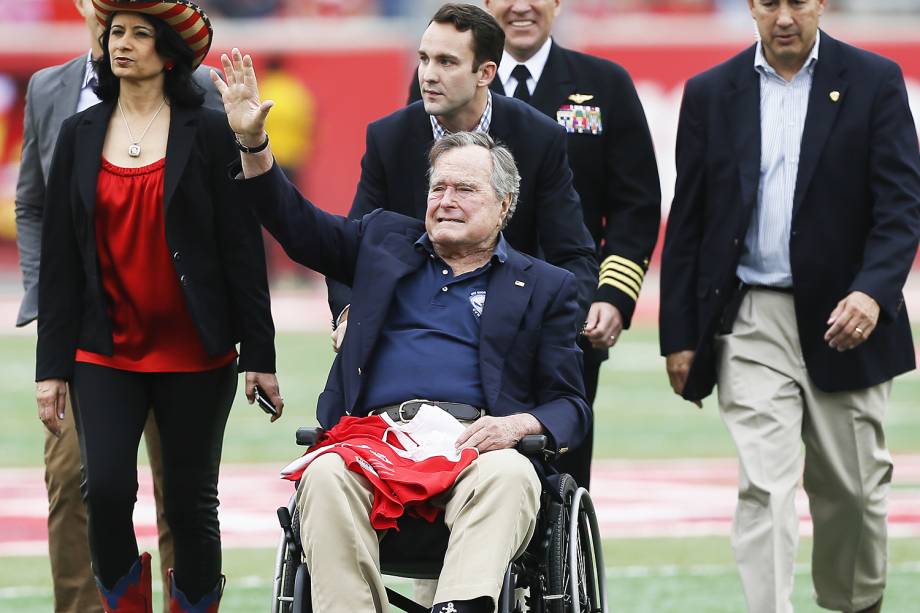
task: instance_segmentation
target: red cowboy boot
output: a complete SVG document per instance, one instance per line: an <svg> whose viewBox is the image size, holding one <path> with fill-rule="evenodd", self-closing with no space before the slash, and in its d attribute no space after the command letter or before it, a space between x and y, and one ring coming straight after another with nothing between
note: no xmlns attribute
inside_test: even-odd
<svg viewBox="0 0 920 613"><path fill-rule="evenodd" d="M173 569L168 569L169 587L169 613L217 613L226 581L225 577L222 574L214 589L210 592L202 597L197 603L193 605L189 603L187 598L177 586L175 580Z"/></svg>
<svg viewBox="0 0 920 613"><path fill-rule="evenodd" d="M152 613L151 564L151 555L145 552L137 560L126 575L120 578L112 589L106 589L97 576L96 583L105 613Z"/></svg>

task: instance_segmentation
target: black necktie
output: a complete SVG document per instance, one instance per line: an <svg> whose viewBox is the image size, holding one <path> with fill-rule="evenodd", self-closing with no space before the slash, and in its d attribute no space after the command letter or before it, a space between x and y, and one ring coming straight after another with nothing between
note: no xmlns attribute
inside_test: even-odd
<svg viewBox="0 0 920 613"><path fill-rule="evenodd" d="M512 71L511 76L517 80L517 84L514 92L513 97L523 101L524 102L529 102L530 98L530 93L527 86L527 81L531 76L531 75L527 67L523 64L518 64Z"/></svg>

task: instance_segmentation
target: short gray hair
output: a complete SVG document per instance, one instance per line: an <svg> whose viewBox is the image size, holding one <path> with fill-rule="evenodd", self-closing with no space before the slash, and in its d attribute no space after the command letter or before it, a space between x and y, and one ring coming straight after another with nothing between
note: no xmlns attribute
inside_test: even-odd
<svg viewBox="0 0 920 613"><path fill-rule="evenodd" d="M491 187L500 201L511 195L510 206L503 222L502 229L506 227L515 211L519 195L520 177L513 155L505 145L492 139L487 133L477 132L456 132L444 136L434 144L429 154L429 182L436 162L442 155L451 150L469 146L477 146L486 149L490 154L492 162Z"/></svg>

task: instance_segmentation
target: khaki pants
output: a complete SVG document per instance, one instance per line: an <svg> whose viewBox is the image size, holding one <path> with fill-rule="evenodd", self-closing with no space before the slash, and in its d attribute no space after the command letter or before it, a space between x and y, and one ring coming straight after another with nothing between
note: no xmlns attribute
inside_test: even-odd
<svg viewBox="0 0 920 613"><path fill-rule="evenodd" d="M507 566L527 545L534 531L540 493L540 482L530 462L513 449L484 453L460 474L452 490L433 501L444 508L444 521L452 531L434 601L469 600L486 596L497 599ZM305 472L298 491L302 543L311 577L313 610L322 612L387 611L387 601L379 563L379 534L371 527L369 517L373 495L366 478L348 470L340 456L329 452L314 460Z"/></svg>
<svg viewBox="0 0 920 613"><path fill-rule="evenodd" d="M44 455L45 461L45 479L49 502L48 529L49 554L54 594L54 613L103 613L92 572L90 551L87 538L86 514L80 487L82 479L79 446L69 394L60 437L55 437L46 430ZM172 538L163 514L161 490L162 468L158 431L151 412L145 428L146 443L154 479L162 574L173 564ZM164 611L168 610L164 603Z"/></svg>
<svg viewBox="0 0 920 613"><path fill-rule="evenodd" d="M802 448L804 443L804 484L814 525L812 574L818 605L833 610L851 612L866 608L881 598L886 582L887 542L887 494L893 468L882 425L890 390L890 382L853 392L825 393L815 387L808 375L800 348L792 295L754 288L744 298L731 333L716 338L719 355L718 386L721 414L738 450L740 467L738 503L734 520L732 542L749 611L753 613L789 613L798 535L798 518L794 503L797 485L803 474Z"/></svg>

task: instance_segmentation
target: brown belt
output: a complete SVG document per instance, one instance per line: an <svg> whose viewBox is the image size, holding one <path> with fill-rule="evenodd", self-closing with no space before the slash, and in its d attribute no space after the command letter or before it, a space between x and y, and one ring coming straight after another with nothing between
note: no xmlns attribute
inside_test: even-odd
<svg viewBox="0 0 920 613"><path fill-rule="evenodd" d="M399 404L382 407L371 410L370 414L377 415L385 413L395 420L400 421L409 421L415 417L422 405L430 405L441 409L459 420L470 421L478 419L482 414L481 410L469 404L418 399L412 399Z"/></svg>

